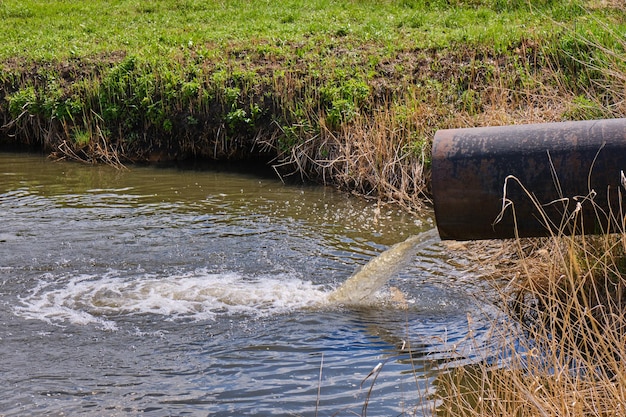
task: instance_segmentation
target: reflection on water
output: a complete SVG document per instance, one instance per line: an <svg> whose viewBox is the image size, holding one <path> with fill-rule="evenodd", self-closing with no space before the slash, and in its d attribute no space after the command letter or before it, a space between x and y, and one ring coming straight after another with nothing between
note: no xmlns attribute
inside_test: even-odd
<svg viewBox="0 0 626 417"><path fill-rule="evenodd" d="M369 415L425 415L432 406L428 398L441 363L474 361L491 325L490 310L478 276L458 270L436 241L403 254L409 262L397 271L381 267L392 278L366 305L347 307L328 301L328 296L359 268L391 246L433 228L430 216L418 219L401 212L347 196L323 187L285 185L274 179L222 171L143 167L120 172L108 167L51 162L36 156L0 154L0 355L4 389L0 394L1 415L220 415L360 415L366 402ZM380 362L380 372L367 378Z"/></svg>

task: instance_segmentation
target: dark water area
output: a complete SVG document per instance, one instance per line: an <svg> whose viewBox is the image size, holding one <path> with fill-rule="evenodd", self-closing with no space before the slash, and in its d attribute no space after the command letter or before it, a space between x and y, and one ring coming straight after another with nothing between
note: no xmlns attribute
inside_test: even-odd
<svg viewBox="0 0 626 417"><path fill-rule="evenodd" d="M363 265L394 244L435 227L428 213L421 218L320 186L284 184L277 179L222 170L132 167L128 170L51 161L39 156L0 152L0 376L4 384L0 394L0 416L59 416L64 415L149 416L301 416L362 415L364 404L372 416L430 415L434 379L444 367L479 360L493 320L489 289L462 259L452 259L436 238L412 257L410 262L382 288L373 303L350 307L328 300L328 295ZM367 377L381 363L377 374Z"/></svg>

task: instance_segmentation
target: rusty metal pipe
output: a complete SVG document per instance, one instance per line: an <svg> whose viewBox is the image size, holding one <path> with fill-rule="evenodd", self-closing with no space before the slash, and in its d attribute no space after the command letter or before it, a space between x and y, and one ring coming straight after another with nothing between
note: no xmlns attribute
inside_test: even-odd
<svg viewBox="0 0 626 417"><path fill-rule="evenodd" d="M621 183L622 171L626 172L626 119L603 120L440 130L435 133L432 152L432 190L437 227L442 239L466 240L548 236L557 232L591 234L609 231L622 222L623 196L626 192ZM503 212L504 196L507 203Z"/></svg>

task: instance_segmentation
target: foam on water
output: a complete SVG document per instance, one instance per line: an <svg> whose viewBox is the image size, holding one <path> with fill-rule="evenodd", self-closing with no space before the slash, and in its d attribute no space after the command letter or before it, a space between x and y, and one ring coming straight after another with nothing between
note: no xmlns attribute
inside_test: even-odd
<svg viewBox="0 0 626 417"><path fill-rule="evenodd" d="M277 314L326 302L327 293L321 287L288 274L279 274L272 276L247 277L235 272L213 273L203 270L171 276L157 276L146 274L139 276L122 276L116 270L103 276L83 275L64 279L46 274L30 293L20 299L21 305L14 308L17 314L27 318L43 320L52 323L96 324L104 328L113 330L117 328L114 318L121 315L148 314L162 315L168 320L183 318L198 320L214 319L218 314L239 314L260 315Z"/></svg>
<svg viewBox="0 0 626 417"><path fill-rule="evenodd" d="M116 270L103 275L82 274L77 276L61 277L46 273L28 295L20 298L21 304L13 310L22 317L42 320L52 323L96 324L106 329L115 330L117 326L114 318L125 315L154 314L164 316L168 321L182 318L196 320L212 319L221 314L241 314L257 316L276 314L309 307L320 307L327 304L356 305L370 305L378 302L376 296L385 283L409 262L420 247L431 244L437 236L435 229L409 238L391 247L363 266L332 293L293 274L246 276L236 272L215 273L202 269L175 275L160 276L143 273L134 276Z"/></svg>

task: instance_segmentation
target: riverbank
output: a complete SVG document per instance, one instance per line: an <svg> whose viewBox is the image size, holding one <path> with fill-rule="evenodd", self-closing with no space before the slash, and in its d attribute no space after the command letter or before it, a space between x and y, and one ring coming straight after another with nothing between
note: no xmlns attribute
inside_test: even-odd
<svg viewBox="0 0 626 417"><path fill-rule="evenodd" d="M33 2L2 1L0 13L9 30L0 36L0 145L39 148L55 157L118 165L192 159L261 161L275 168L277 174L320 182L418 210L429 197L429 154L433 132L442 128L610 117L626 114L622 89L615 89L613 52L623 47L611 34L624 20L625 9L607 3L589 2L504 2L493 0L454 3L393 1L384 3L318 2L249 6L245 1L221 5L189 0L180 5L168 0L141 6L122 1L113 6L101 1L78 6L55 1L44 8Z"/></svg>

